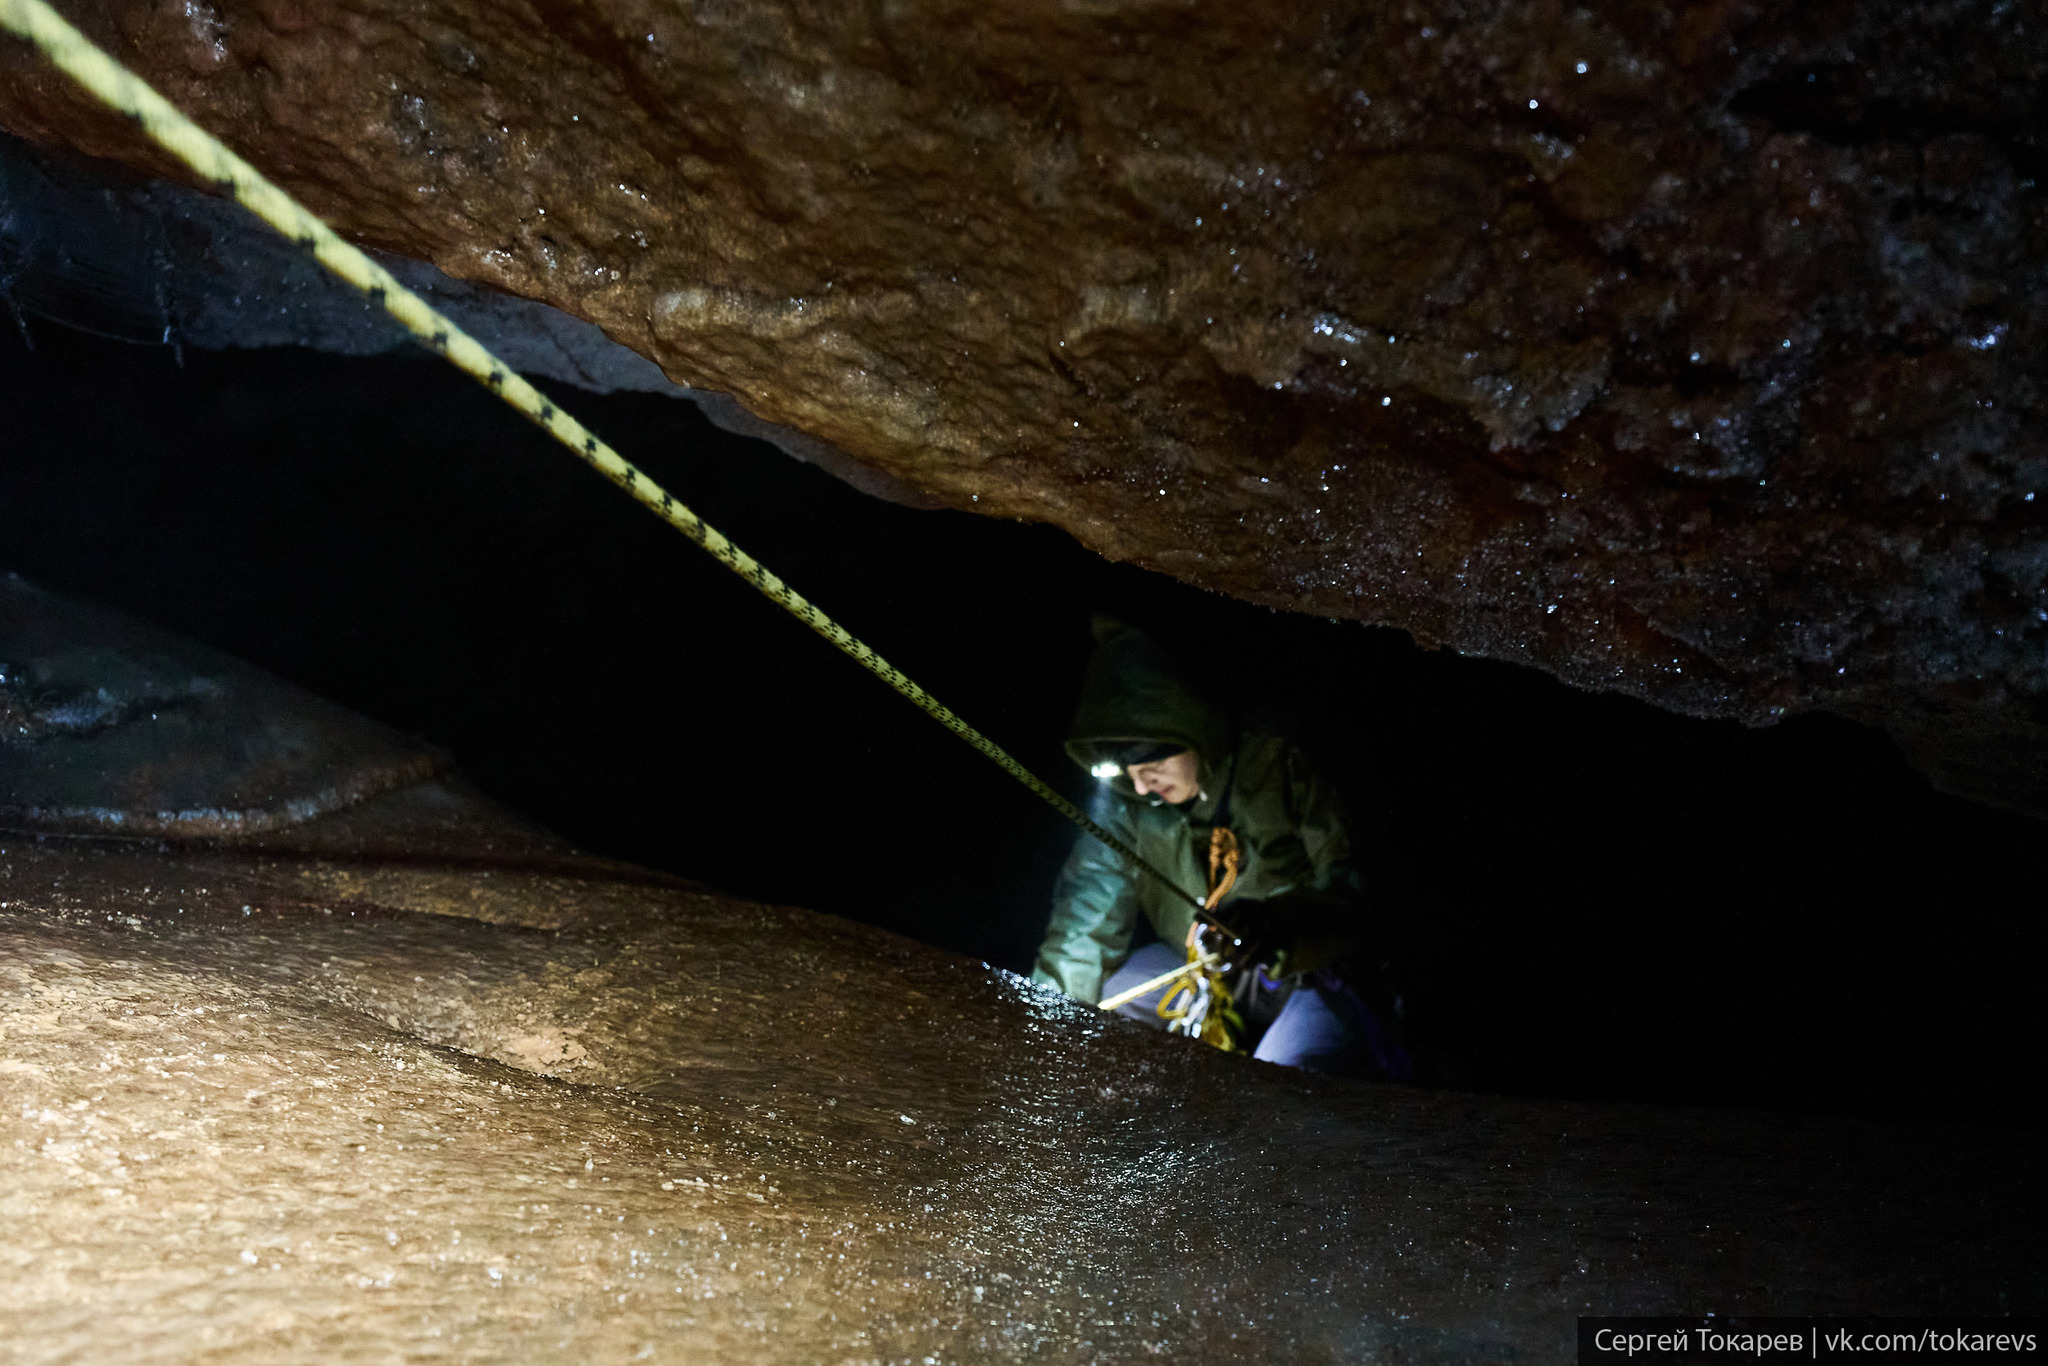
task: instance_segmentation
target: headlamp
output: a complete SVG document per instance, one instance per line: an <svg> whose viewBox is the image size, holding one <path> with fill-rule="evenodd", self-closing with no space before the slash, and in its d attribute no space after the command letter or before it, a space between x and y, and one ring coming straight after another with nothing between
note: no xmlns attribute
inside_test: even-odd
<svg viewBox="0 0 2048 1366"><path fill-rule="evenodd" d="M1114 762L1104 761L1091 766L1090 772L1097 779L1107 781L1116 777L1121 771L1121 767Z"/></svg>

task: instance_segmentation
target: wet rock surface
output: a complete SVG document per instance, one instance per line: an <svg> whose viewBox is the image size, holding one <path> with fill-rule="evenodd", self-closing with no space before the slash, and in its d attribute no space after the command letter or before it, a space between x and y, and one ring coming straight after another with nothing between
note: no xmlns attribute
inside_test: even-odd
<svg viewBox="0 0 2048 1366"><path fill-rule="evenodd" d="M14 1153L0 1197L9 1359L460 1360L1097 1360L1563 1360L1581 1312L2015 1312L2038 1307L2040 1194L2030 1145L2016 1135L1431 1095L1289 1074L1101 1018L1003 973L823 916L537 866L489 869L526 924L417 913L295 880L279 851L164 852L11 839L0 845L2 1143ZM388 887L481 875L474 860L380 869Z"/></svg>
<svg viewBox="0 0 2048 1366"><path fill-rule="evenodd" d="M1096 550L1270 605L1403 626L1427 641L1518 661L1685 711L1757 721L1820 705L1876 720L1941 757L1937 777L2040 809L2044 619L2038 355L2043 331L2040 94L2048 28L2034 8L1979 3L1829 6L1770 16L1749 9L1460 5L1278 15L1222 5L1025 7L996 19L935 3L856 13L795 7L465 6L94 5L78 16L168 93L360 239L587 318L685 384L717 389L950 506L1060 523ZM161 160L14 51L0 121L22 134L160 170Z"/></svg>
<svg viewBox="0 0 2048 1366"><path fill-rule="evenodd" d="M247 665L108 609L38 588L16 575L0 575L0 824L50 831L186 837L254 832L292 826L434 775L448 765L445 755Z"/></svg>

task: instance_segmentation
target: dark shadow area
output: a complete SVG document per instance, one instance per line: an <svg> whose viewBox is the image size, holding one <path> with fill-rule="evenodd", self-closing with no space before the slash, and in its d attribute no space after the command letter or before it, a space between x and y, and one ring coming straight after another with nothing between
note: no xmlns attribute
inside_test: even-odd
<svg viewBox="0 0 2048 1366"><path fill-rule="evenodd" d="M563 402L740 543L1045 776L1081 797L1089 783L1058 751L1097 609L1115 610L1218 669L1237 691L1289 709L1355 804L1376 914L1408 968L1422 1038L1463 1059L1479 1089L2033 1124L2041 1066L2040 899L2031 887L2043 826L1935 794L1878 734L1829 718L1797 718L1766 732L1682 719L1618 698L1579 694L1527 670L1423 651L1400 633L1271 613L1092 557L1058 531L883 504L666 399L563 393ZM1070 832L1056 814L451 370L422 358L341 359L281 350L221 355L122 345L31 321L35 346L0 328L0 567L131 610L447 747L483 789L586 846L758 898L834 911L1011 968L1027 970Z"/></svg>

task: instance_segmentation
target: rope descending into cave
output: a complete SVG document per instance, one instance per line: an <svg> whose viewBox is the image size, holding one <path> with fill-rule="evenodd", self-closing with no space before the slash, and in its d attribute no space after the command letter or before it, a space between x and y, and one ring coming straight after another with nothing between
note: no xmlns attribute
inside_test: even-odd
<svg viewBox="0 0 2048 1366"><path fill-rule="evenodd" d="M330 271L365 294L428 346L480 382L763 594L891 686L1081 828L1197 908L1202 903L1130 847L1088 817L1018 761L766 569L538 391L521 376L190 119L41 0L0 0L0 25L25 40L101 102L134 121L146 135L279 232L313 254Z"/></svg>

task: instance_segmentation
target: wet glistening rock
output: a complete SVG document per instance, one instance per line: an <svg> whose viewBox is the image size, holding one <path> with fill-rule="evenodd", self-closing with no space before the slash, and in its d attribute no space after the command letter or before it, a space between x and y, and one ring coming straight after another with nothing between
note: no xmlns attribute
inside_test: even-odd
<svg viewBox="0 0 2048 1366"><path fill-rule="evenodd" d="M340 227L365 241L587 318L670 374L826 443L891 487L975 512L1056 522L1096 550L1270 605L1405 627L1427 642L1540 666L1571 682L1752 723L1824 706L1889 727L1939 783L2027 809L2045 810L2043 527L2048 474L2032 360L2043 343L2040 93L2046 26L2030 10L1985 3L1841 6L1770 15L1739 9L1438 4L1400 9L1030 5L991 15L940 2L830 14L795 6L480 6L461 0L334 10L240 0L182 12L110 2L80 16L125 58ZM20 52L10 53L0 123L22 134L160 171L165 163Z"/></svg>

